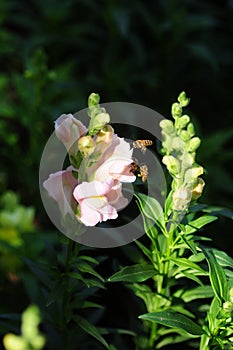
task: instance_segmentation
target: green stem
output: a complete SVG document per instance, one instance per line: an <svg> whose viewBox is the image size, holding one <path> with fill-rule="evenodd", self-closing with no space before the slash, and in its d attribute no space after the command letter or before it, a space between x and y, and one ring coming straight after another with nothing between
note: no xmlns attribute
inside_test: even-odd
<svg viewBox="0 0 233 350"><path fill-rule="evenodd" d="M154 347L154 343L156 339L156 335L157 325L155 322L152 322L151 330L150 334L150 338L148 344L149 348L153 348Z"/></svg>
<svg viewBox="0 0 233 350"><path fill-rule="evenodd" d="M64 293L62 303L62 327L61 325L63 335L64 343L64 349L68 349L70 345L69 342L70 337L69 336L69 331L68 324L69 320L67 319L67 315L69 314L68 310L70 306L70 298L69 281L69 277L67 277L67 287ZM74 241L70 239L69 240L66 250L65 267L65 274L66 274L70 271L71 265L71 258L74 254L77 258L77 256L79 252L80 245L78 244Z"/></svg>

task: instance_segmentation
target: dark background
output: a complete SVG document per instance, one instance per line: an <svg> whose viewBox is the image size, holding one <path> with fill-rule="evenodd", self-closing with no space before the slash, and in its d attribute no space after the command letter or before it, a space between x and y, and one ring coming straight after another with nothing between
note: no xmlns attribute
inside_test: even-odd
<svg viewBox="0 0 233 350"><path fill-rule="evenodd" d="M160 0L162 1L100 1L86 0L47 1L31 0L18 1L0 0L0 150L1 154L0 183L1 192L11 189L19 193L22 201L26 205L33 205L36 209L37 223L41 230L50 226L40 200L38 185L38 167L42 151L48 137L53 131L53 121L62 113L75 112L86 107L88 95L92 92L100 93L102 102L122 101L135 103L147 106L170 118L170 107L181 91L185 90L191 101L188 111L194 122L197 133L203 141L198 154L198 162L204 166L206 187L201 202L228 207L232 207L233 181L230 173L233 153L230 142L233 135L232 117L233 107L232 89L233 73L233 52L232 48L233 24L233 1ZM232 227L230 219L220 218L219 222L209 225L206 234L213 239L213 245L232 254ZM109 251L109 255L125 263L132 254L130 245L121 249ZM111 287L115 293L119 293L119 287ZM128 290L123 296L130 298Z"/></svg>
<svg viewBox="0 0 233 350"><path fill-rule="evenodd" d="M184 1L180 0L164 1L100 1L87 0L49 1L12 1L0 0L0 97L0 147L1 151L0 190L13 189L19 192L24 203L36 205L39 217L45 216L39 197L38 184L38 165L46 140L53 130L53 121L62 113L75 112L86 107L88 95L92 92L99 92L102 102L120 101L138 103L156 110L170 119L170 106L182 89L191 97L190 114L194 121L198 134L203 140L197 159L206 169L206 187L202 200L211 204L227 206L231 205L233 188L230 173L233 152L230 143L233 135L232 118L233 101L232 97L233 59L232 40L233 14L233 1ZM229 240L228 222L221 231L220 245Z"/></svg>

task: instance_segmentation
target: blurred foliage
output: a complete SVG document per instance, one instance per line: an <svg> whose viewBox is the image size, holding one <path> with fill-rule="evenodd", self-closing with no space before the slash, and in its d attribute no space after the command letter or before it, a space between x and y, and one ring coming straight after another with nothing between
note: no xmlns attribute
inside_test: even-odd
<svg viewBox="0 0 233 350"><path fill-rule="evenodd" d="M31 305L22 313L22 323L21 328L22 336L18 336L14 334L9 333L4 336L3 342L6 349L7 350L40 350L44 348L45 340L44 336L39 333L38 327L41 320L40 315L39 309L35 305Z"/></svg>
<svg viewBox="0 0 233 350"><path fill-rule="evenodd" d="M20 225L26 225L27 220L20 221L22 210L33 220L32 210L16 203L14 209L3 200L1 204L0 253L7 251L17 257L18 262L23 256L35 261L44 254L48 246L52 245L55 252L62 247L56 244L56 239L44 230L50 227L40 200L38 184L38 170L41 154L48 138L53 131L53 121L62 113L75 112L87 106L87 95L94 91L100 93L103 102L114 101L134 102L153 108L165 116L170 116L169 106L176 98L179 91L185 90L192 100L192 114L197 131L202 139L198 160L206 169L204 198L201 199L209 204L228 206L232 204L233 181L229 174L232 160L232 149L230 143L233 132L232 122L233 102L232 95L233 51L232 47L233 13L233 0L214 1L176 0L160 0L148 2L137 0L131 3L120 0L87 1L75 0L57 1L21 0L0 0L0 149L1 155L0 190L3 194L9 188L18 193L23 203L36 208L36 231L29 233L21 232ZM105 302L108 308L103 319L114 326L129 325L129 329L140 331L136 315L143 312L142 307L125 289L116 286L111 289L114 300L103 292ZM5 281L0 291L3 296L3 313L7 310L22 312L30 300L43 305L45 299L40 300L39 285L27 270L25 283L28 287L22 291L22 282ZM112 257L102 270L109 269L109 276L115 264L125 264L128 260L138 262L137 248L129 245L118 249L109 250L108 254ZM212 224L212 232L216 232L216 243L220 249L231 249L232 244L231 231L228 220ZM129 349L131 343L124 343L117 333L114 337L117 348ZM22 306L15 305L12 285L17 293ZM52 340L54 328L48 324L48 330ZM125 298L132 303L121 304L120 300ZM9 204L14 196L7 194ZM126 309L132 309L131 313L125 314ZM44 294L49 294L49 287ZM22 265L20 271L26 268Z"/></svg>
<svg viewBox="0 0 233 350"><path fill-rule="evenodd" d="M17 271L17 270L21 264L20 253L24 244L23 234L32 231L34 228L34 208L30 207L26 207L19 204L19 199L17 195L12 191L8 191L3 194L0 198L0 271L10 273Z"/></svg>

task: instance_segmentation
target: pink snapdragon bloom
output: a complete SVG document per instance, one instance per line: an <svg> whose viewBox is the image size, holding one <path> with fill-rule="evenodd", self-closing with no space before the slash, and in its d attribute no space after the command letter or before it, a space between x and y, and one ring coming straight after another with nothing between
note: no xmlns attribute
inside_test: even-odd
<svg viewBox="0 0 233 350"><path fill-rule="evenodd" d="M94 226L99 222L105 221L109 219L114 219L118 217L117 210L123 209L128 204L128 200L122 196L122 186L121 182L134 182L136 178L134 174L130 172L130 165L133 161L132 156L133 151L128 143L123 139L114 134L112 138L112 142L104 152L101 158L92 166L86 169L89 182L83 182L76 187L73 193L75 198L79 204L78 210L79 212L77 218L87 226Z"/></svg>
<svg viewBox="0 0 233 350"><path fill-rule="evenodd" d="M76 154L78 150L77 142L80 137L86 134L88 130L87 129L83 124L82 122L78 120L71 114L62 114L55 122L55 133L57 137L65 146L67 150L70 154Z"/></svg>
<svg viewBox="0 0 233 350"><path fill-rule="evenodd" d="M43 186L47 191L50 197L52 197L58 204L60 211L64 217L67 213L72 214L74 210L77 203L75 201L73 195L74 188L78 185L78 181L73 177L72 171L78 171L73 166L69 166L66 170L57 172L49 175L48 179L44 181Z"/></svg>
<svg viewBox="0 0 233 350"><path fill-rule="evenodd" d="M88 182L84 182L76 187L73 193L75 198L79 204L79 211L78 218L84 225L89 226L94 226L98 223L110 219L115 219L118 217L117 210L122 208L128 203L127 199L122 196L121 189L121 183L112 179L108 182L102 182L96 181Z"/></svg>
<svg viewBox="0 0 233 350"><path fill-rule="evenodd" d="M103 181L107 181L112 178L120 181L121 182L133 182L136 180L136 176L130 171L130 164L133 162L132 157L133 149L130 149L130 144L123 139L114 134L112 138L111 142L108 148L104 152L101 158L92 166L87 169L87 172L89 180Z"/></svg>

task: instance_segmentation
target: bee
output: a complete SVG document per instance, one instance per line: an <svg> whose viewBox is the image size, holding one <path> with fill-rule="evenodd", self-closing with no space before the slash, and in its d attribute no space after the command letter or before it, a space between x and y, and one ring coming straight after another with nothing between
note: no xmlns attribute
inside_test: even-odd
<svg viewBox="0 0 233 350"><path fill-rule="evenodd" d="M133 142L133 148L140 149L143 154L145 154L146 150L146 147L151 146L153 143L153 141L149 140L137 140Z"/></svg>
<svg viewBox="0 0 233 350"><path fill-rule="evenodd" d="M138 173L137 176L142 178L142 181L145 182L147 180L148 176L148 169L147 165L143 163L139 165L137 159L134 159L134 162L130 164L130 172L133 173Z"/></svg>
<svg viewBox="0 0 233 350"><path fill-rule="evenodd" d="M145 182L147 180L148 176L148 168L146 164L141 164L140 167L140 175L142 179L142 182Z"/></svg>

